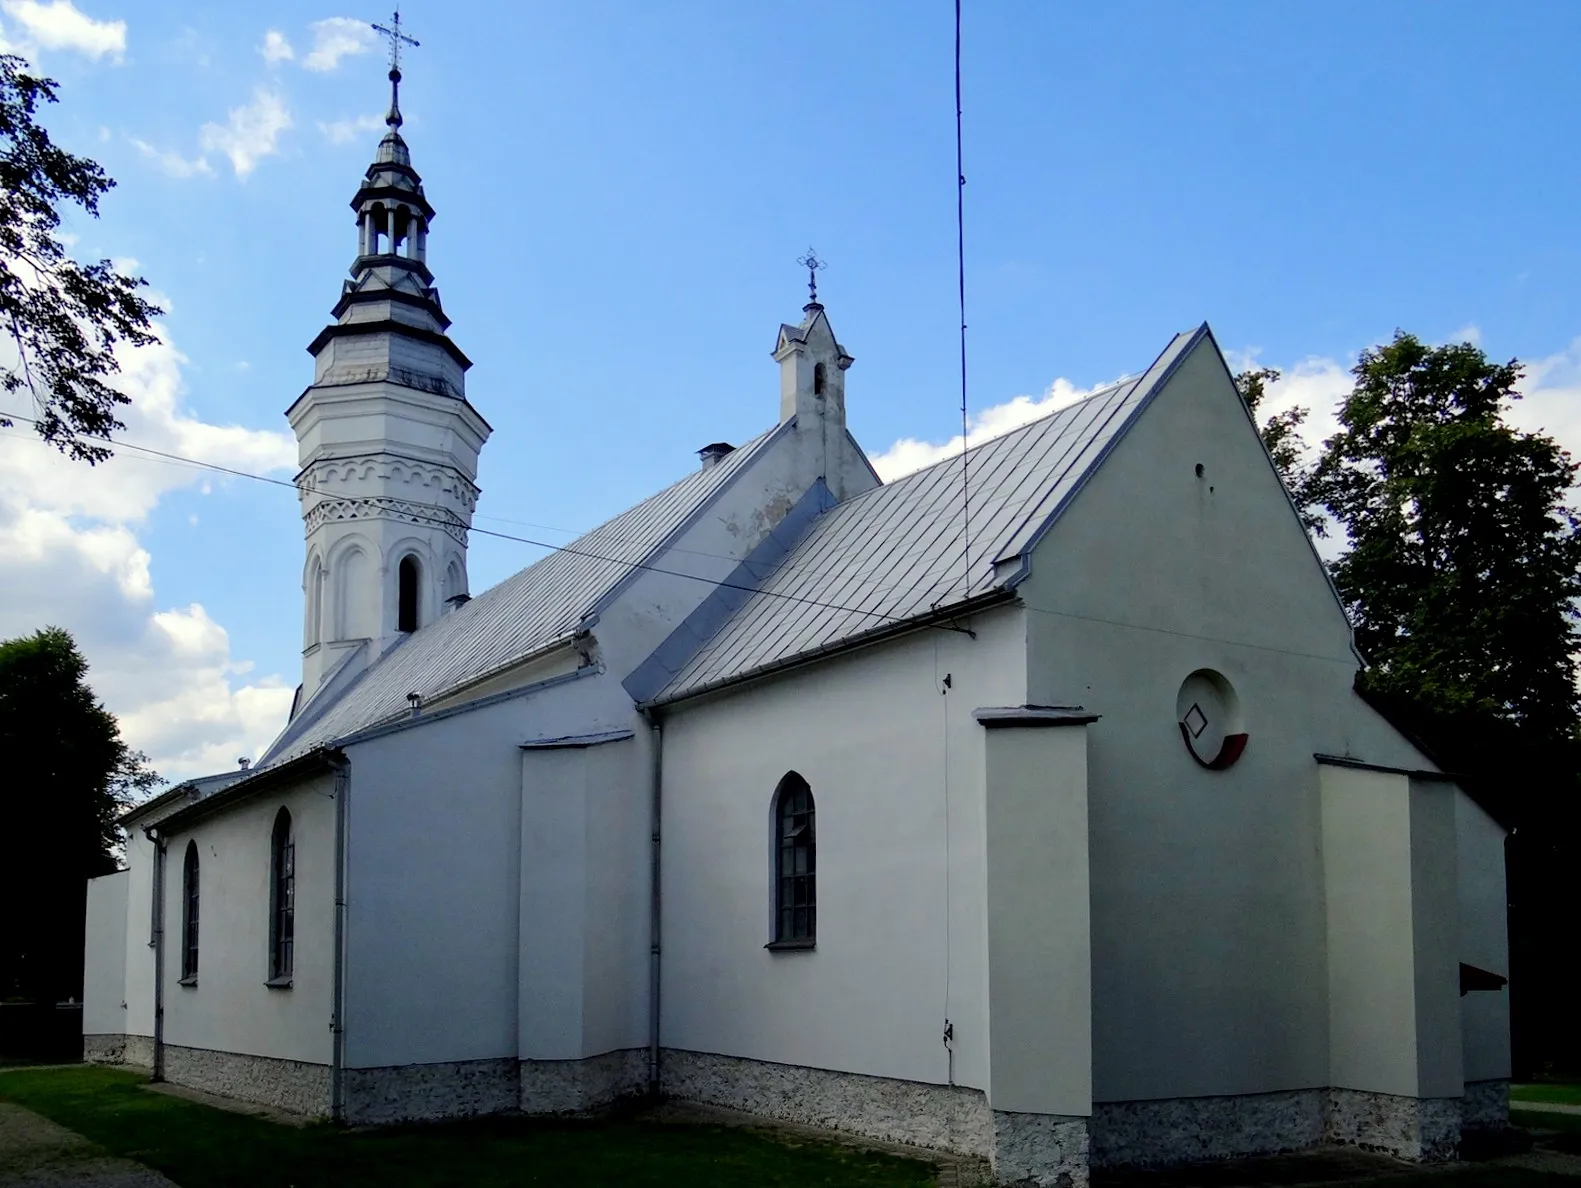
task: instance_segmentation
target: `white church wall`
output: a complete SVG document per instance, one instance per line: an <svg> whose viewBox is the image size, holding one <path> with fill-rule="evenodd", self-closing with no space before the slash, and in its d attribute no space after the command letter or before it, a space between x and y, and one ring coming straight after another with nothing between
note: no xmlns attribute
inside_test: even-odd
<svg viewBox="0 0 1581 1188"><path fill-rule="evenodd" d="M1418 1091L1412 896L1411 783L1406 775L1326 766L1320 770L1323 854L1325 870L1330 1058L1327 1083L1339 1088L1412 1096Z"/></svg>
<svg viewBox="0 0 1581 1188"><path fill-rule="evenodd" d="M352 1068L497 1059L518 1054L518 955L523 953L521 931L522 742L632 726L631 700L607 674L578 679L353 744L346 750L351 763L348 946L347 1061ZM579 961L549 968L545 979L581 983L584 974ZM550 919L569 909L560 901L536 905ZM645 1044L645 1031L614 1038L621 1045ZM645 863L623 875L639 885L646 877Z"/></svg>
<svg viewBox="0 0 1581 1188"><path fill-rule="evenodd" d="M124 1036L127 1028L126 977L126 954L130 870L124 870L88 880L87 889L82 1027L84 1036Z"/></svg>
<svg viewBox="0 0 1581 1188"><path fill-rule="evenodd" d="M674 709L663 721L663 1047L941 1085L951 1080L951 1059L941 1040L946 1017L954 1023L954 1084L987 1089L987 1064L982 730L971 716L974 707L1022 702L1024 631L1019 613L1009 608L974 618L975 639L950 631L925 631ZM773 792L787 771L798 771L810 784L816 802L818 924L816 949L771 953Z"/></svg>
<svg viewBox="0 0 1581 1188"><path fill-rule="evenodd" d="M290 790L261 794L167 838L165 892L165 1043L173 1047L265 1057L326 1066L331 1058L335 812L331 775L309 778ZM283 806L291 815L295 855L294 958L290 988L266 987L270 975L270 883L272 840L277 814ZM189 840L196 841L199 861L199 970L196 986L181 986L183 862Z"/></svg>
<svg viewBox="0 0 1581 1188"><path fill-rule="evenodd" d="M1462 791L1455 794L1455 813L1459 908L1458 960L1505 977L1509 976L1505 847L1505 830ZM1510 1078L1509 991L1469 991L1460 1001L1465 1082Z"/></svg>
<svg viewBox="0 0 1581 1188"><path fill-rule="evenodd" d="M519 1053L524 1060L571 1060L647 1045L647 1020L649 744L645 729L628 739L586 748L529 749L522 756L521 884L518 1013Z"/></svg>
<svg viewBox="0 0 1581 1188"><path fill-rule="evenodd" d="M152 1059L151 1041L154 1019L153 889L153 846L138 824L126 831L127 883L127 920L124 937L126 1032L129 1036L149 1037L149 1044L129 1043L127 1059L131 1063L150 1064Z"/></svg>
<svg viewBox="0 0 1581 1188"><path fill-rule="evenodd" d="M1083 705L1103 716L1089 731L1093 935L1094 1097L1098 1102L1254 1093L1323 1085L1327 1074L1324 938L1316 752L1352 755L1380 764L1419 768L1428 763L1351 691L1356 668L1347 626L1220 362L1206 343L1191 354L1036 550L1031 577L1019 588L1029 607L1028 701ZM1237 693L1249 738L1243 757L1226 771L1206 771L1185 750L1177 721L1176 697L1186 676L1202 668L1223 674Z"/></svg>

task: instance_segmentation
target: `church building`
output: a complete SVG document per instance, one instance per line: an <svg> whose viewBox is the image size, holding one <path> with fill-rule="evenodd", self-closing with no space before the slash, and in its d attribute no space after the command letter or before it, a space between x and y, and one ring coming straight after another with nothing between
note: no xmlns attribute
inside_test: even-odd
<svg viewBox="0 0 1581 1188"><path fill-rule="evenodd" d="M386 132L354 198L358 251L327 326L312 343L313 381L286 412L299 441L304 529L302 682L287 726L252 767L182 785L126 815L128 869L90 882L84 1054L221 1094L360 1124L514 1111L551 1115L652 1093L988 1158L1001 1182L1085 1185L1089 1169L1351 1144L1423 1161L1452 1157L1464 1129L1505 1125L1509 1063L1503 826L1354 690L1364 657L1207 326L1172 336L1131 378L939 464L883 484L845 424L852 360L816 295L772 340L778 399L765 372L762 434L736 446L716 441L677 482L475 597L466 552L489 424L465 391L469 360L451 338L428 256L434 215L392 103Z"/></svg>

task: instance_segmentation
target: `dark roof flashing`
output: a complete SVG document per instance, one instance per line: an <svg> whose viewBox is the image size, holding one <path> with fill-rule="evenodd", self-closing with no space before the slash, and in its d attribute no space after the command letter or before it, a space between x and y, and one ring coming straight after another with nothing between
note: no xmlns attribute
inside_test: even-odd
<svg viewBox="0 0 1581 1188"><path fill-rule="evenodd" d="M1080 706L1021 705L1010 707L981 707L973 711L973 718L986 729L995 729L1015 727L1048 728L1075 726L1085 726L1098 721L1101 716Z"/></svg>

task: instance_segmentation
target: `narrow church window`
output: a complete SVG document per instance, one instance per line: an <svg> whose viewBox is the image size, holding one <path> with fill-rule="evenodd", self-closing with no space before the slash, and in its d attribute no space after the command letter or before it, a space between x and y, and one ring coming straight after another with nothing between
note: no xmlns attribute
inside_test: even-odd
<svg viewBox="0 0 1581 1188"><path fill-rule="evenodd" d="M199 944L199 858L195 842L190 840L185 853L183 872L182 962L181 969L181 984L195 984L198 972Z"/></svg>
<svg viewBox="0 0 1581 1188"><path fill-rule="evenodd" d="M821 362L815 364L813 378L814 395L819 396L824 395L826 379L825 365Z"/></svg>
<svg viewBox="0 0 1581 1188"><path fill-rule="evenodd" d="M410 633L418 629L419 564L416 558L409 555L400 562L398 573L398 631Z"/></svg>
<svg viewBox="0 0 1581 1188"><path fill-rule="evenodd" d="M780 781L775 794L775 944L810 945L816 937L816 878L814 801L810 787L798 773L790 772Z"/></svg>
<svg viewBox="0 0 1581 1188"><path fill-rule="evenodd" d="M294 839L289 811L282 807L276 817L271 848L270 982L289 984L293 969L294 931Z"/></svg>

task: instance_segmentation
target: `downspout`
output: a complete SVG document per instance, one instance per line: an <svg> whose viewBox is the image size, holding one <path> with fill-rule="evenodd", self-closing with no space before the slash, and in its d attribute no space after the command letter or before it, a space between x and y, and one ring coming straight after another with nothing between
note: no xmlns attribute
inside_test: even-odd
<svg viewBox="0 0 1581 1188"><path fill-rule="evenodd" d="M143 831L154 848L152 935L154 951L154 1021L152 1081L156 1083L165 1081L164 1025L165 877L166 842L154 826L144 826Z"/></svg>
<svg viewBox="0 0 1581 1188"><path fill-rule="evenodd" d="M642 709L642 714L651 728L651 790L650 915L649 1028L648 1087L650 1096L657 1097L661 1091L660 1073L661 905L662 722L652 710Z"/></svg>
<svg viewBox="0 0 1581 1188"><path fill-rule="evenodd" d="M345 964L349 794L350 784L350 763L342 754L328 759L334 775L335 827L334 915L332 1006L331 1116L336 1123L345 1121L345 1098L344 1075L346 1040L345 1015L346 991Z"/></svg>

